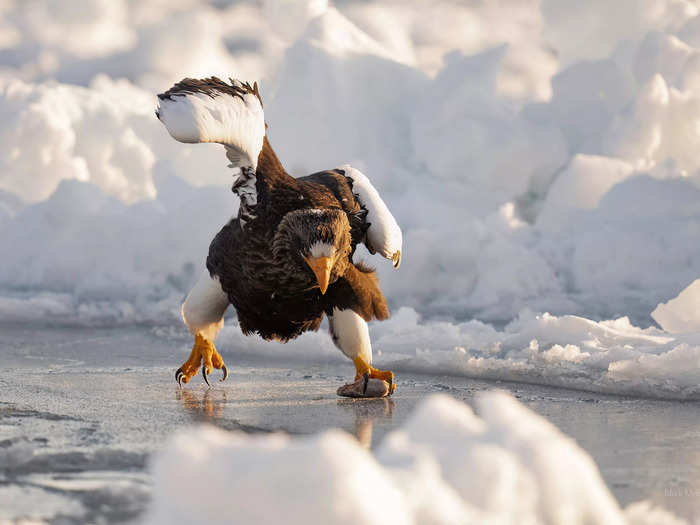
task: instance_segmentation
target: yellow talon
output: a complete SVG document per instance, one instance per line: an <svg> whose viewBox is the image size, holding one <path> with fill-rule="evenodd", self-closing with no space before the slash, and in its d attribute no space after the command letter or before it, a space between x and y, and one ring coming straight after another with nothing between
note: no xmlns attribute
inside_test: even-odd
<svg viewBox="0 0 700 525"><path fill-rule="evenodd" d="M212 342L206 339L200 334L196 334L193 347L190 355L188 359L176 372L176 380L180 386L183 383L188 383L191 378L195 376L201 364L204 380L209 385L207 375L211 373L213 368L222 369L224 374L222 381L227 378L228 372L223 360Z"/></svg>

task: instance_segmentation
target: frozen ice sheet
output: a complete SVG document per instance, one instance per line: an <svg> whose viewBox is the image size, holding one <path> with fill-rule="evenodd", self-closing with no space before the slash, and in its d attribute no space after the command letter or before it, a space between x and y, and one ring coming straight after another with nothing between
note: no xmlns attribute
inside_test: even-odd
<svg viewBox="0 0 700 525"><path fill-rule="evenodd" d="M317 365L242 359L228 349L223 350L231 373L228 381L207 390L198 376L183 390L176 388L173 372L189 351L183 341L164 338L145 328L111 330L63 329L16 329L3 327L0 352L0 519L27 517L50 519L61 515L73 523L103 519L113 522L135 520L148 504L150 489L148 459L177 429L204 421L222 428L256 432L282 431L294 434L311 434L334 426L348 431L368 446L375 447L386 433L404 422L419 401L431 392L444 392L469 403L478 391L504 389L574 438L595 459L609 487L622 505L647 498L685 517L700 516L700 422L697 417L700 403L637 399L506 382L492 382L455 377L400 373L397 394L389 399L359 400L337 398L335 388L352 377L352 364L340 365L320 353Z"/></svg>

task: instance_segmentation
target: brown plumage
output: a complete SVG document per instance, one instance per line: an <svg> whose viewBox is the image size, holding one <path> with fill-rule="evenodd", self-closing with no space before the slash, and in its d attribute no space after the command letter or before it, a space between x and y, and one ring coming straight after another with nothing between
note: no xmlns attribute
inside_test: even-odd
<svg viewBox="0 0 700 525"><path fill-rule="evenodd" d="M210 246L207 267L212 276L218 276L221 286L236 309L242 331L247 334L257 333L266 339L289 340L308 330L318 330L324 314L330 315L334 309L352 309L367 321L388 318L389 312L374 270L352 260L356 245L364 241L367 228L366 213L352 191L352 181L340 170L326 171L295 179L285 171L269 143L265 137L255 171L243 169L234 192L246 183L255 183L256 200L253 204L243 202L238 217L231 220L216 236ZM333 244L338 255L331 272L330 284L325 294L321 293L312 269L304 262L303 255L313 243L322 241Z"/></svg>

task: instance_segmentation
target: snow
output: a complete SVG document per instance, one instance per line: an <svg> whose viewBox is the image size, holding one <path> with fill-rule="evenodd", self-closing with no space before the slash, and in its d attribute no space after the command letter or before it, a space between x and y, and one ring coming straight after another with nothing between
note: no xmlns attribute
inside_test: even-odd
<svg viewBox="0 0 700 525"><path fill-rule="evenodd" d="M191 0L138 2L89 0L79 10L59 8L50 0L0 2L0 246L0 315L2 322L97 325L157 323L186 335L179 318L180 303L202 270L209 240L239 207L229 190L232 175L220 146L177 144L155 118L156 95L184 76L218 75L260 82L271 144L295 176L348 163L367 174L403 231L402 266L397 273L382 259L375 262L394 317L371 326L375 359L408 370L540 383L595 391L683 399L699 399L697 364L700 335L692 287L678 295L700 276L700 93L700 11L696 3L685 0L599 2L539 1L492 3L424 2L242 2ZM285 346L242 337L229 317L219 345L240 352L305 360L342 358L325 333L312 334Z"/></svg>
<svg viewBox="0 0 700 525"><path fill-rule="evenodd" d="M665 303L660 303L651 314L655 321L665 330L672 333L677 333L700 332L700 279L693 282L676 297Z"/></svg>
<svg viewBox="0 0 700 525"><path fill-rule="evenodd" d="M253 523L280 521L288 523L308 523L309 518L319 522L348 523L383 522L393 519L406 524L409 518L399 494L386 475L377 469L369 453L358 446L352 437L340 431L332 430L315 438L293 441L283 434L251 440L244 435L229 435L211 426L192 434L182 434L174 441L170 454L165 454L156 467L155 504L153 522L200 523L204 521L212 523ZM206 474L207 484L196 484L194 491L183 492L182 478L196 479L199 474ZM375 500L381 494L381 505L367 505L366 501ZM274 505L265 504L265 495L276 500ZM192 500L212 503L204 505L192 505Z"/></svg>
<svg viewBox="0 0 700 525"><path fill-rule="evenodd" d="M214 172L196 180L201 184L218 181L227 183L229 179L225 164L211 162L213 149L194 150L187 146L177 147L154 117L153 96L124 80L113 80L103 75L97 75L88 87L50 82L38 84L16 80L0 81L0 113L5 123L1 130L0 189L10 192L28 203L47 201L62 180L76 180L90 183L106 193L128 203L154 199L157 195L153 175L170 169L192 181L184 172L196 173L196 167L210 169Z"/></svg>
<svg viewBox="0 0 700 525"><path fill-rule="evenodd" d="M538 220L543 228L557 228L568 219L570 215L575 215L577 211L595 209L599 206L601 200L610 190L614 186L626 179L634 170L632 166L625 162L615 158L578 154L572 158L567 166L554 182L549 189L547 197L538 216Z"/></svg>
<svg viewBox="0 0 700 525"><path fill-rule="evenodd" d="M279 434L260 436L229 433L207 426L182 431L172 439L153 464L155 481L154 500L145 523L253 523L280 521L292 524L313 522L367 524L393 522L410 524L495 523L609 524L684 523L675 516L646 502L634 503L623 511L606 487L593 460L573 440L504 392L489 392L476 399L476 415L469 406L443 394L433 394L420 403L410 419L383 439L373 457L358 441L340 430L331 430L305 438ZM207 484L191 483L193 479L207 479Z"/></svg>
<svg viewBox="0 0 700 525"><path fill-rule="evenodd" d="M601 393L622 394L654 398L694 400L700 399L700 334L688 329L683 333L674 333L653 327L643 328L633 325L627 317L598 322L578 316L542 314L525 311L500 330L477 320L462 322L425 320L413 309L405 307L395 311L387 322L370 324L370 330L375 366L401 372L421 372L435 375L446 374L476 379L513 381L561 387ZM306 363L344 361L324 329L318 333L311 333L284 344L242 335L235 322L229 319L217 339L217 347L224 349L234 348L237 356L290 360ZM692 286L680 296L687 300L697 288Z"/></svg>

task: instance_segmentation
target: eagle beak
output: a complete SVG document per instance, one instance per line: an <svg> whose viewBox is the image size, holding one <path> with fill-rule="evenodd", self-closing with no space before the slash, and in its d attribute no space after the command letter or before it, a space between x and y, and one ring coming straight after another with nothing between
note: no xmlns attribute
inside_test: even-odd
<svg viewBox="0 0 700 525"><path fill-rule="evenodd" d="M318 282L321 293L324 295L327 290L329 283L332 264L332 259L329 257L319 257L315 258L311 257L304 257L305 262L310 266L314 273Z"/></svg>

